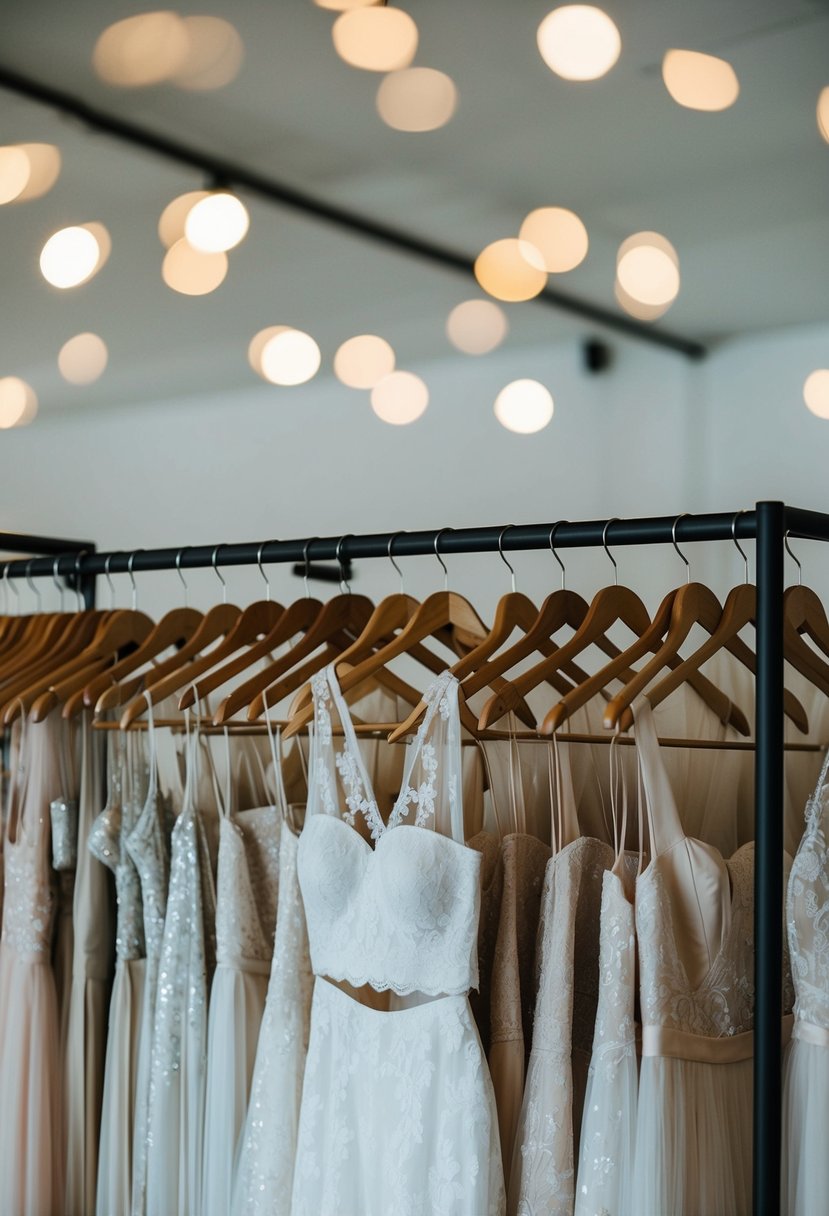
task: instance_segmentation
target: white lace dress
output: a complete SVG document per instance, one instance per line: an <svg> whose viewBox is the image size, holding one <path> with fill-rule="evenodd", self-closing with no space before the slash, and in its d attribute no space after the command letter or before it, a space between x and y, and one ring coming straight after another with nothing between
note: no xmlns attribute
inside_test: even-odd
<svg viewBox="0 0 829 1216"><path fill-rule="evenodd" d="M467 995L477 978L480 854L463 844L460 731L456 680L447 672L427 691L427 712L407 757L403 786L384 825L333 668L314 679L315 729L308 811L298 850L298 867L315 976L310 1039L304 1077L291 1216L500 1216L504 1207L503 1180L493 1091ZM345 734L344 750L335 757L331 720L332 699ZM355 829L355 816L363 816L376 847ZM346 808L340 810L340 782Z"/></svg>
<svg viewBox="0 0 829 1216"><path fill-rule="evenodd" d="M785 1216L811 1216L826 1209L829 1202L829 1152L826 1147L829 1124L829 846L826 839L829 828L829 786L827 782L828 754L814 793L806 807L806 829L792 866L787 896L787 928L796 996L792 1040L787 1050L784 1069L782 1210Z"/></svg>

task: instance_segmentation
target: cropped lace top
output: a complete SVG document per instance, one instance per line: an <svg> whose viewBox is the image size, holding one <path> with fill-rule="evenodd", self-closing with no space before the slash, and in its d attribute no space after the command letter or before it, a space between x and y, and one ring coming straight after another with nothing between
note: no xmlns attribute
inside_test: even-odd
<svg viewBox="0 0 829 1216"><path fill-rule="evenodd" d="M313 971L318 975L406 995L417 991L427 995L462 994L478 984L477 937L480 902L480 853L464 845L457 680L445 671L424 694L427 710L417 734L408 747L402 786L387 822L383 822L357 741L353 724L332 666L313 680L315 717L306 819L298 850L298 875L305 907ZM331 711L335 709L343 730L343 750L335 753ZM353 827L358 813L365 819L375 847Z"/></svg>

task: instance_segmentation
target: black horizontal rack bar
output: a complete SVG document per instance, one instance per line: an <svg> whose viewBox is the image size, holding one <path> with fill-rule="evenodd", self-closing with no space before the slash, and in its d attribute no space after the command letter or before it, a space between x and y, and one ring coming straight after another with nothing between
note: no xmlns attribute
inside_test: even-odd
<svg viewBox="0 0 829 1216"><path fill-rule="evenodd" d="M331 203L242 164L236 163L93 106L70 93L0 64L0 88L69 115L94 130L197 171L211 181L244 189L272 204L292 210L445 269L472 275L475 257L367 215ZM708 352L702 343L650 325L548 285L534 300L631 338L680 353L690 359L702 359Z"/></svg>
<svg viewBox="0 0 829 1216"><path fill-rule="evenodd" d="M775 1216L779 1212L782 1117L782 1063L781 1038L783 938L783 809L784 801L783 660L783 554L786 535L829 542L829 514L789 507L778 501L762 501L750 510L707 514L425 530L95 553L92 543L15 536L5 548L52 555L0 563L1 576L15 578L55 575L78 577L87 589L98 574L171 570L203 567L368 558L445 554L549 549L552 541L556 548L619 546L756 539L757 576L755 723L755 1020L753 1144L753 1216Z"/></svg>

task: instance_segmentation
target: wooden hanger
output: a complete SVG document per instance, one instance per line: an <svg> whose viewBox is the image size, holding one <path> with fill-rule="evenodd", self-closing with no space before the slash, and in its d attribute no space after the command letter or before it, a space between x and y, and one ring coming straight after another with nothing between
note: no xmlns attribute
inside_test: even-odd
<svg viewBox="0 0 829 1216"><path fill-rule="evenodd" d="M802 642L802 635L808 636L825 655L829 656L829 621L821 601L814 591L802 584L802 565L789 546L788 532L784 538L785 547L798 566L798 584L788 587L784 593L784 640L787 650L798 654L802 664L797 667L810 681L825 692L829 679L829 667L812 648Z"/></svg>

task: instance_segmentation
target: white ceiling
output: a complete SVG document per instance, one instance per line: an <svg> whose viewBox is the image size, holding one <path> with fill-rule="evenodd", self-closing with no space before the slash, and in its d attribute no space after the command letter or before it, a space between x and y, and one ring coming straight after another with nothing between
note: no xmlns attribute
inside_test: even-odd
<svg viewBox="0 0 829 1216"><path fill-rule="evenodd" d="M391 131L378 119L373 100L379 77L350 69L337 58L330 39L331 14L304 0L199 0L183 12L211 12L231 18L246 44L245 64L235 83L213 94L188 94L168 86L125 92L100 83L90 68L91 48L104 26L143 8L114 0L15 0L3 8L0 62L115 113L382 220L473 254L492 239L514 234L527 210L546 203L571 206L585 219L592 241L586 262L554 285L613 309L615 248L632 231L654 228L670 237L681 258L683 291L662 324L679 333L711 342L729 334L827 318L829 149L816 132L817 93L829 82L829 8L819 0L694 0L623 0L605 5L620 27L624 50L616 68L602 81L574 86L553 77L536 52L535 31L553 0L401 0L421 29L417 62L450 72L460 90L457 114L444 130L419 136ZM45 140L59 144L65 163L57 186L42 200L0 209L3 303L0 374L21 374L37 388L42 409L123 404L251 384L246 343L263 326L288 322L313 332L328 362L339 342L357 332L380 331L395 345L402 367L447 353L444 320L451 306L477 292L469 280L251 198L252 232L231 258L229 277L215 294L197 300L178 296L162 285L156 219L172 196L204 184L197 176L0 90L0 143ZM720 115L682 110L667 96L658 70L662 54L672 46L721 53L733 63L743 87L737 105ZM91 283L68 293L48 288L36 269L41 243L58 226L101 219L114 238L111 260ZM110 368L100 382L84 390L63 384L55 368L57 350L68 337L87 328L103 335L110 349ZM538 302L509 307L513 345L555 341L587 329Z"/></svg>

